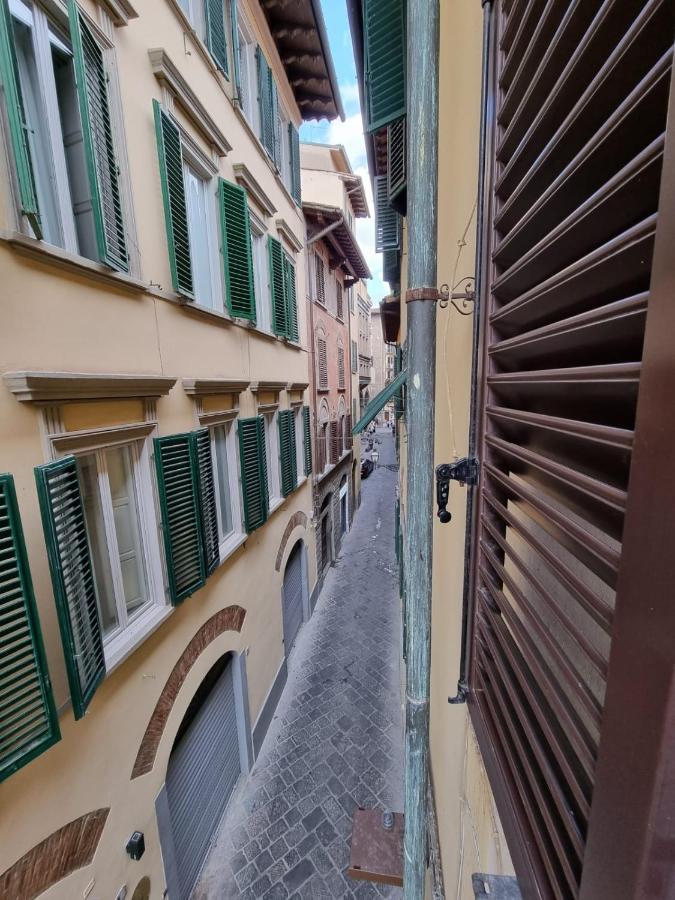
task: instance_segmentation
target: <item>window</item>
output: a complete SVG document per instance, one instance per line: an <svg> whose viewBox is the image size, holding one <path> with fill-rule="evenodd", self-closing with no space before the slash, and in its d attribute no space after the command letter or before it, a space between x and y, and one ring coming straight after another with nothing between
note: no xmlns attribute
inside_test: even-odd
<svg viewBox="0 0 675 900"><path fill-rule="evenodd" d="M243 512L246 531L250 533L265 523L269 514L269 496L267 458L265 434L266 426L262 416L238 420L238 427L240 468L243 503Z"/></svg>
<svg viewBox="0 0 675 900"><path fill-rule="evenodd" d="M343 290L342 286L339 281L336 281L336 314L339 319L343 319L343 312L344 314L343 305Z"/></svg>
<svg viewBox="0 0 675 900"><path fill-rule="evenodd" d="M295 341L299 340L298 324L296 279L295 266L290 257L284 250L280 241L269 235L267 240L270 290L270 298L272 314L272 327L276 334Z"/></svg>
<svg viewBox="0 0 675 900"><path fill-rule="evenodd" d="M280 474L279 439L277 423L277 412L272 412L264 415L266 461L268 477L268 485L270 504L275 501L281 499Z"/></svg>
<svg viewBox="0 0 675 900"><path fill-rule="evenodd" d="M267 332L272 331L271 320L270 290L269 277L267 244L264 231L254 224L251 229L255 291L256 315L258 327Z"/></svg>
<svg viewBox="0 0 675 900"><path fill-rule="evenodd" d="M313 467L311 440L311 416L309 406L302 406L302 416L304 443L304 472L307 477L311 474Z"/></svg>
<svg viewBox="0 0 675 900"><path fill-rule="evenodd" d="M216 425L211 428L212 445L215 485L216 489L219 542L222 550L229 540L241 534L241 516L239 496L237 454L234 422Z"/></svg>
<svg viewBox="0 0 675 900"><path fill-rule="evenodd" d="M109 93L115 79L111 77L112 60L110 44L73 3L70 8L69 23L48 15L40 6L17 0L9 0L9 5L1 4L0 10L13 52L0 58L0 70L4 87L22 209L38 238L121 270L129 270L120 184Z"/></svg>
<svg viewBox="0 0 675 900"><path fill-rule="evenodd" d="M227 48L228 43L227 37L231 32L226 0L179 0L180 5L197 33L207 46L212 57L219 69L229 78L229 70Z"/></svg>
<svg viewBox="0 0 675 900"><path fill-rule="evenodd" d="M218 256L215 243L215 224L214 193L210 179L204 178L192 165L184 161L183 170L187 208L188 228L194 297L199 304L219 311L223 311L223 295L217 267Z"/></svg>
<svg viewBox="0 0 675 900"><path fill-rule="evenodd" d="M299 479L308 473L305 471L307 467L305 440L305 408L309 414L309 408L301 406L296 406L294 412L294 427L296 451L297 477Z"/></svg>
<svg viewBox="0 0 675 900"><path fill-rule="evenodd" d="M338 356L338 390L345 390L345 353L343 347L339 346L337 350Z"/></svg>
<svg viewBox="0 0 675 900"><path fill-rule="evenodd" d="M328 390L327 351L327 346L325 338L319 337L317 340L317 348L318 390Z"/></svg>
<svg viewBox="0 0 675 900"><path fill-rule="evenodd" d="M283 182L290 192L292 189L292 168L291 157L290 134L289 130L290 122L283 109L279 107L279 171Z"/></svg>
<svg viewBox="0 0 675 900"><path fill-rule="evenodd" d="M316 252L314 256L315 274L315 299L320 303L325 305L326 300L325 289L324 262L322 258Z"/></svg>
<svg viewBox="0 0 675 900"><path fill-rule="evenodd" d="M354 374L358 372L358 346L356 340L351 340L351 370Z"/></svg>
<svg viewBox="0 0 675 900"><path fill-rule="evenodd" d="M256 43L249 25L242 13L238 10L238 46L240 105L249 124L256 134L260 134L260 123L256 61Z"/></svg>

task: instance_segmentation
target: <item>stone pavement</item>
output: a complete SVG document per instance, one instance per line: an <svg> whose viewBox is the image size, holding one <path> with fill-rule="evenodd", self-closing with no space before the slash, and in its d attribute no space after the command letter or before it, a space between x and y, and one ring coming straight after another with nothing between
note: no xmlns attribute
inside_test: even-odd
<svg viewBox="0 0 675 900"><path fill-rule="evenodd" d="M356 805L403 811L403 739L401 677L401 636L397 565L394 552L395 459L393 437L381 430L379 467L362 484L362 502L351 531L345 536L339 558L328 573L313 616L299 634L290 659L288 682L251 775L240 785L227 810L193 896L194 900L333 898L402 897L401 889L355 881L346 877L353 810Z"/></svg>

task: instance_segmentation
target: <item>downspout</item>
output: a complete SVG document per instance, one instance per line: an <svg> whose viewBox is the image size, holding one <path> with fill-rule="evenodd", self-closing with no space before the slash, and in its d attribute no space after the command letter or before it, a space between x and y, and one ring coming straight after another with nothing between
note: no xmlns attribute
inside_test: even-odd
<svg viewBox="0 0 675 900"><path fill-rule="evenodd" d="M406 612L408 643L406 698L404 877L404 900L421 900L425 895L425 876L427 865L427 808L432 566L434 487L434 421L436 329L437 241L439 0L407 0L407 108L410 155L408 179L408 211L407 376L407 418L408 452L405 573L407 604Z"/></svg>
<svg viewBox="0 0 675 900"><path fill-rule="evenodd" d="M492 0L482 0L483 12L483 34L478 183L478 198L477 209L475 298L473 316L470 409L468 444L468 456L471 460L478 455L479 382L481 369L480 348L481 319L484 300L484 292L489 283L488 268L488 243L485 232L485 218L489 203L488 193L491 181L487 176L487 157L491 155L492 131L491 124L493 102L491 52L492 20ZM447 698L450 704L460 704L466 702L469 692L470 640L473 615L473 587L472 568L478 484L468 484L466 512L460 664L460 670L456 696Z"/></svg>

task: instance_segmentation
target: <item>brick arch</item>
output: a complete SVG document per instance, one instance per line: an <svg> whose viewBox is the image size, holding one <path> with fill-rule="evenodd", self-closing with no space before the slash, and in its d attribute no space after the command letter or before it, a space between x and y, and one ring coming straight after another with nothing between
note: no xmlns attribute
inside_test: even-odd
<svg viewBox="0 0 675 900"><path fill-rule="evenodd" d="M101 808L87 813L57 830L30 850L0 876L0 897L33 900L49 888L73 872L91 863L100 840L110 809Z"/></svg>
<svg viewBox="0 0 675 900"><path fill-rule="evenodd" d="M225 631L241 631L246 613L244 609L236 605L232 605L214 614L196 633L175 665L164 686L151 716L139 748L131 776L132 780L151 771L154 765L158 747L170 713L180 690L188 674L195 662L208 645Z"/></svg>
<svg viewBox="0 0 675 900"><path fill-rule="evenodd" d="M297 511L290 518L284 531L277 554L275 566L275 570L279 573L287 544L292 532L297 526L301 526L306 529L308 521L306 514L301 511Z"/></svg>

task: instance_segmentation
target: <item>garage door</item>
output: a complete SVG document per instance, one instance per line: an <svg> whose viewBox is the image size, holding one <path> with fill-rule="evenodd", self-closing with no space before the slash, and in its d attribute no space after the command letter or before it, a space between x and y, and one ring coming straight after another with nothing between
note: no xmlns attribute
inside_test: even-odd
<svg viewBox="0 0 675 900"><path fill-rule="evenodd" d="M232 663L229 659L178 740L172 752L167 770L166 787L169 816L175 859L175 867L181 900L188 900L208 851L210 842L241 771L234 697Z"/></svg>
<svg viewBox="0 0 675 900"><path fill-rule="evenodd" d="M290 556L285 570L283 590L283 617L284 639L286 654L290 652L303 619L303 589L301 544L297 543Z"/></svg>

